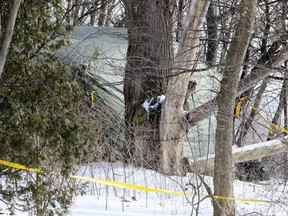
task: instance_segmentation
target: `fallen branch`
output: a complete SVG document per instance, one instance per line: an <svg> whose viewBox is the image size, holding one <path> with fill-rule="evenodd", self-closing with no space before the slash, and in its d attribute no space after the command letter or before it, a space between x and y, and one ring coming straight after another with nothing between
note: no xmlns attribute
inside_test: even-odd
<svg viewBox="0 0 288 216"><path fill-rule="evenodd" d="M285 152L286 151L288 146L286 141L287 137L283 139L281 139L273 140L261 143L253 144L238 148L233 149L233 153L232 160L234 164L235 164L252 160L260 159L267 156L270 156ZM207 157L202 157L196 160L196 161L189 158L188 157L189 162L194 170L201 173L202 174L209 174L214 168L214 158L215 156L216 155L212 154Z"/></svg>

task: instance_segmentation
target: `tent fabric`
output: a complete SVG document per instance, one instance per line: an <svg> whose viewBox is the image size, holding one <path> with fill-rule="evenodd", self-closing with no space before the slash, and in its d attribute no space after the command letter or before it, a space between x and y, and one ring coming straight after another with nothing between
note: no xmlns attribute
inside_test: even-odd
<svg viewBox="0 0 288 216"><path fill-rule="evenodd" d="M98 89L109 105L113 107L123 121L124 106L123 85L125 62L126 55L128 44L128 40L127 29L122 28L102 27L78 26L74 30L70 46L65 47L59 51L59 57L65 64L73 68L81 67L82 64L88 69L84 71L88 75L96 78L98 82ZM184 156L189 157L199 157L207 155L207 152L213 153L214 151L216 121L214 115L210 118L202 121L192 128L188 134L184 148ZM221 75L213 70L205 70L207 71L196 72L192 75L197 82L197 89L189 99L190 108L195 108L206 102L214 97L219 88L219 80L221 80ZM199 64L197 68L204 68L205 64Z"/></svg>

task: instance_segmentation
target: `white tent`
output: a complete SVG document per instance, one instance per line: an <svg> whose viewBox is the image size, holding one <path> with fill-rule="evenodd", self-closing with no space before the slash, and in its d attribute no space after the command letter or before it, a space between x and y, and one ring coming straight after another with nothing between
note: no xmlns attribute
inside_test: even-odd
<svg viewBox="0 0 288 216"><path fill-rule="evenodd" d="M71 45L61 50L59 54L60 57L63 62L71 67L78 67L85 64L88 68L88 72L96 76L100 84L108 90L116 97L110 97L110 101L123 119L124 104L123 101L123 84L125 61L126 53L128 42L127 30L122 28L100 27L80 26L75 28L71 41ZM216 121L214 115L210 118L204 120L195 126L194 126L187 136L187 141L184 148L184 156L189 157L196 157L203 156L214 151L214 142ZM195 108L209 100L214 96L219 86L220 75L213 70L208 70L194 73L194 78L197 82L197 90L193 94L189 100L190 108ZM203 68L204 64L197 67Z"/></svg>

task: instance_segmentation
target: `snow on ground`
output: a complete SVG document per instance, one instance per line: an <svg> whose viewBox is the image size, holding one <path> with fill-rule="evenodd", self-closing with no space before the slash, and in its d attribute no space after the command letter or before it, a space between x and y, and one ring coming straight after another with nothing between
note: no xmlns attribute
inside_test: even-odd
<svg viewBox="0 0 288 216"><path fill-rule="evenodd" d="M197 206L199 215L209 216L213 214L213 209L211 199L200 196L186 196L182 195L148 192L129 189L124 189L91 182L86 195L77 197L70 213L71 216L82 215L105 215L110 216L119 215L180 215L196 215ZM173 176L169 178L150 170L130 166L124 167L119 163L114 164L94 164L84 171L79 171L80 175L97 177L103 179L107 179L155 188L173 191L185 191L190 194L196 194L205 195L208 194L200 179L195 175L191 173L184 177ZM284 183L279 180L274 179L268 182L255 184L236 180L234 184L236 198L244 198L254 200L279 201L287 203L283 204L272 202L262 202L236 201L237 211L237 215L256 215L275 216L288 215L288 194ZM212 188L212 177L205 177L205 182Z"/></svg>
<svg viewBox="0 0 288 216"><path fill-rule="evenodd" d="M125 167L120 163L108 164L110 163L96 163L89 166L83 167L78 171L77 175L123 182L155 188L176 191L185 192L191 194L200 194L200 196L180 195L174 194L149 192L137 190L121 188L93 182L89 183L86 189L86 195L76 197L73 205L70 210L69 216L90 216L99 215L108 216L157 215L174 215L181 216L196 215L197 209L200 216L209 216L213 214L213 209L210 197L205 199L202 195L206 195L207 193L203 184L197 175L190 173L183 177L171 176L169 177L161 175L153 171L141 168L137 168L130 166ZM244 198L254 200L279 201L287 203L283 204L272 202L264 202L236 201L237 211L237 215L249 215L280 216L288 215L288 197L287 189L284 183L277 179L274 179L268 182L255 184L236 180L234 184L236 198ZM212 177L205 177L205 182L212 188ZM29 215L17 212L16 215ZM4 206L0 203L0 207L4 210Z"/></svg>

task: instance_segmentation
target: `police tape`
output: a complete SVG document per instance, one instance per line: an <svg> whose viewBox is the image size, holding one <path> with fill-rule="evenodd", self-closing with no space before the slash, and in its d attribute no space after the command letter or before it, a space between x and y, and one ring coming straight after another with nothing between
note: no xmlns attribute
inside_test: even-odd
<svg viewBox="0 0 288 216"><path fill-rule="evenodd" d="M246 202L253 202L258 203L262 202L267 203L276 203L288 205L288 202L265 200L256 199L240 198L228 197L213 195L213 197L207 194L194 194L184 191L173 191L148 187L133 184L102 179L99 178L85 177L74 175L69 175L70 178L77 179L85 181L94 182L117 187L131 189L149 192L155 192L162 193L179 195L192 196L197 196L210 198L219 199L230 200ZM36 168L32 168L16 163L9 162L4 160L0 160L0 165L2 165L13 168L28 171L40 173L44 173L56 175L60 175L60 174L48 171L46 171Z"/></svg>
<svg viewBox="0 0 288 216"><path fill-rule="evenodd" d="M260 112L252 103L247 96L245 96L240 99L236 106L235 113L235 114L237 118L240 114L242 103L243 101L247 100L250 106L264 121L268 123L270 127L269 134L272 135L274 134L273 129L279 130L280 131L288 135L288 131L287 129L272 123L262 114Z"/></svg>
<svg viewBox="0 0 288 216"><path fill-rule="evenodd" d="M95 100L95 95L100 98L102 98L100 94L95 90L91 91L91 108L94 108Z"/></svg>

